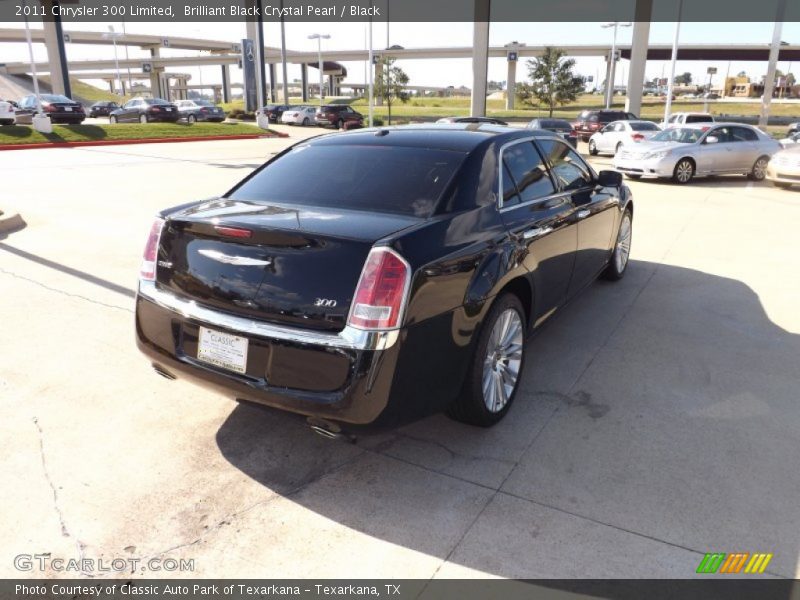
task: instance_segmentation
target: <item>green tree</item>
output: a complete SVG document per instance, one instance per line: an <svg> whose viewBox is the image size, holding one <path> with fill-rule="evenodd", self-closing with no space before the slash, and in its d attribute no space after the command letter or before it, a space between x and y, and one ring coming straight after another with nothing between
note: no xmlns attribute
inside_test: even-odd
<svg viewBox="0 0 800 600"><path fill-rule="evenodd" d="M685 72L675 77L674 83L683 85L687 85L691 84L692 80L692 76L690 72Z"/></svg>
<svg viewBox="0 0 800 600"><path fill-rule="evenodd" d="M380 69L376 77L374 84L375 94L386 101L388 109L388 124L391 125L392 104L393 100L399 100L403 103L408 102L409 96L404 86L409 83L409 77L401 68L395 65L396 59L388 56L381 58L378 62Z"/></svg>
<svg viewBox="0 0 800 600"><path fill-rule="evenodd" d="M575 60L565 58L566 54L564 50L547 46L542 55L526 62L531 83L525 83L520 86L520 98L532 106L534 102L547 106L551 117L555 106L564 105L577 99L578 95L584 91L585 82L583 78L574 73Z"/></svg>

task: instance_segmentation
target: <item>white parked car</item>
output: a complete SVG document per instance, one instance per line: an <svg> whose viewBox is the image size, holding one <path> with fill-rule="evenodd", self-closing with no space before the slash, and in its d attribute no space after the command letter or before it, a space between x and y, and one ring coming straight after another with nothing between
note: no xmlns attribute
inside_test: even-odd
<svg viewBox="0 0 800 600"><path fill-rule="evenodd" d="M674 127L693 124L704 123L713 124L715 121L714 116L708 113L692 112L679 112L671 114L668 122L660 121L659 126L663 129L670 127Z"/></svg>
<svg viewBox="0 0 800 600"><path fill-rule="evenodd" d="M663 130L646 142L623 148L614 157L614 168L633 180L642 177L671 177L676 183L686 184L696 176L731 174L747 175L752 180L759 181L765 178L770 157L781 149L781 145L770 136L752 126L736 123L717 123L710 126L696 124L680 127L671 127Z"/></svg>
<svg viewBox="0 0 800 600"><path fill-rule="evenodd" d="M785 148L792 147L800 143L800 132L796 132L791 134L787 137L779 140L780 144Z"/></svg>
<svg viewBox="0 0 800 600"><path fill-rule="evenodd" d="M281 118L282 123L293 125L294 124L298 124L306 126L315 123L316 108L307 106L293 106L282 113Z"/></svg>
<svg viewBox="0 0 800 600"><path fill-rule="evenodd" d="M0 101L0 125L12 125L15 123L16 117L15 107L11 103L3 101Z"/></svg>
<svg viewBox="0 0 800 600"><path fill-rule="evenodd" d="M639 120L622 120L612 122L590 136L588 144L589 153L594 156L601 152L615 154L621 147L645 141L661 130L654 122Z"/></svg>
<svg viewBox="0 0 800 600"><path fill-rule="evenodd" d="M768 164L766 175L766 179L770 181L775 187L788 188L794 185L800 185L800 145L796 144L791 147L782 150L773 155Z"/></svg>

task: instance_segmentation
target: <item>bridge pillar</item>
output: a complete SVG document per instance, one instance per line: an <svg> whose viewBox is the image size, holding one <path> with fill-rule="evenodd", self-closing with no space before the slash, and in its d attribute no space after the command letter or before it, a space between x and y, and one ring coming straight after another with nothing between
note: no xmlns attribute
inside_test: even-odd
<svg viewBox="0 0 800 600"><path fill-rule="evenodd" d="M506 103L506 110L514 110L515 100L516 74L518 60L508 60Z"/></svg>
<svg viewBox="0 0 800 600"><path fill-rule="evenodd" d="M55 14L52 21L43 19L44 38L47 51L50 73L51 89L54 94L62 94L68 97L72 96L62 27L60 16ZM44 8L49 12L53 2L47 1Z"/></svg>
<svg viewBox="0 0 800 600"><path fill-rule="evenodd" d="M486 110L486 99L488 68L489 31L490 27L490 0L475 0L475 13L473 29L472 83L471 106L471 116L485 116Z"/></svg>
<svg viewBox="0 0 800 600"><path fill-rule="evenodd" d="M230 69L228 64L221 65L222 75L222 98L223 102L227 103L231 102L231 97L232 95L231 90L230 73Z"/></svg>
<svg viewBox="0 0 800 600"><path fill-rule="evenodd" d="M770 48L768 63L768 68L762 98L760 114L758 124L761 129L767 127L770 110L770 106L774 89L775 77L780 48L783 22L787 0L779 0L773 31L773 36Z"/></svg>
<svg viewBox="0 0 800 600"><path fill-rule="evenodd" d="M650 36L650 21L636 21L633 26L633 38L631 48L631 64L628 70L628 91L625 100L625 111L634 113L638 118L642 111L642 94L644 90L644 72L647 65L647 46Z"/></svg>
<svg viewBox="0 0 800 600"><path fill-rule="evenodd" d="M638 0L637 5L637 19L634 24L633 31L629 73L628 77L625 110L640 116L642 103L642 98L649 39L650 21L649 17L650 9L645 20L638 12L639 7L646 5L648 9L652 7L651 0Z"/></svg>
<svg viewBox="0 0 800 600"><path fill-rule="evenodd" d="M257 91L257 104L259 108L266 104L265 84L264 79L265 74L263 56L263 44L258 43L263 40L263 36L259 34L260 23L255 21L246 21L246 38L252 40L255 54L256 89Z"/></svg>
<svg viewBox="0 0 800 600"><path fill-rule="evenodd" d="M301 78L302 98L302 102L304 103L308 102L308 65L305 63L301 63Z"/></svg>

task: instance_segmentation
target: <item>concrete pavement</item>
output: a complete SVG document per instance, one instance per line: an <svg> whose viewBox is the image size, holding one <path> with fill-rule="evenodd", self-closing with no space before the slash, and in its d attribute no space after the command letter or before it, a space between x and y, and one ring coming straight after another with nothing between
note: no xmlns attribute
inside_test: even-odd
<svg viewBox="0 0 800 600"><path fill-rule="evenodd" d="M800 192L785 192L739 178L720 178L683 187L644 181L631 183L636 203L632 264L620 284L597 283L545 325L532 341L520 394L508 418L491 430L475 429L438 416L349 446L314 436L297 417L227 400L187 384L157 378L133 344L132 300L141 250L152 215L161 207L221 193L292 140L266 139L188 144L5 152L0 167L3 209L20 211L28 225L24 230L0 235L0 423L1 485L0 575L14 578L13 556L44 551L65 558L168 557L194 559L198 577L691 577L705 552L772 552L769 576L798 577L800 510L797 503L800 417L796 384L800 365L800 283L796 275Z"/></svg>

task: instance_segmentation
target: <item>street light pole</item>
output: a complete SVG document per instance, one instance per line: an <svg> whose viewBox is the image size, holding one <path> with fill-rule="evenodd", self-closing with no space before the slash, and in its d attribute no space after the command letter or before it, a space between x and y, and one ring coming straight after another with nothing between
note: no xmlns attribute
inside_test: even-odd
<svg viewBox="0 0 800 600"><path fill-rule="evenodd" d="M318 58L319 80L319 101L320 107L322 107L323 101L323 67L321 49L321 39L330 39L331 36L328 34L322 34L314 33L316 34L309 35L307 39L316 39L318 42Z"/></svg>
<svg viewBox="0 0 800 600"><path fill-rule="evenodd" d="M370 16L368 28L368 59L369 65L367 70L369 75L368 106L369 127L373 127L373 116L374 112L373 108L374 94L374 78L373 51L372 28L372 18Z"/></svg>
<svg viewBox="0 0 800 600"><path fill-rule="evenodd" d="M110 25L108 27L109 31L108 33L104 33L102 37L106 39L111 39L114 47L114 51L116 74L116 88L121 92L122 85L121 80L117 49L117 45L116 41L122 34L115 32L114 26Z"/></svg>
<svg viewBox="0 0 800 600"><path fill-rule="evenodd" d="M606 85L606 95L605 108L609 110L614 93L614 88L616 69L616 44L618 27L630 27L632 23L613 22L602 26L604 28L609 28L613 27L613 34L610 61Z"/></svg>
<svg viewBox="0 0 800 600"><path fill-rule="evenodd" d="M676 65L680 28L680 23L683 0L678 0L678 14L674 34L671 59L670 74L668 85L666 102L665 107L664 122L667 126L671 113L672 99Z"/></svg>

